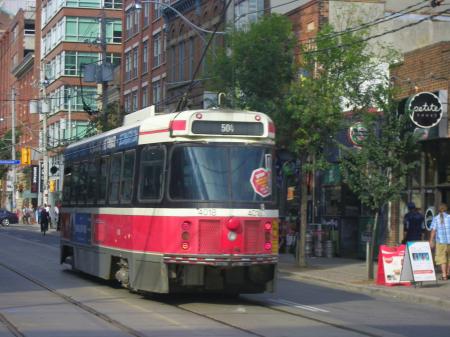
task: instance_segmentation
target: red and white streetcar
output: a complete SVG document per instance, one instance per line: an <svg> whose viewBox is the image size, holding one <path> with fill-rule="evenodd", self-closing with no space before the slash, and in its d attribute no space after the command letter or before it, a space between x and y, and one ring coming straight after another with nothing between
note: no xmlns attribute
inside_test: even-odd
<svg viewBox="0 0 450 337"><path fill-rule="evenodd" d="M185 111L171 114L155 115L147 109L126 116L124 126L70 145L64 152L65 173L63 194L61 248L61 263L71 264L74 269L105 279L117 279L123 286L136 291L167 293L190 291L220 292L237 294L273 291L278 261L277 232L278 211L273 185L272 166L275 132L273 122L264 114L257 112L215 109Z"/></svg>

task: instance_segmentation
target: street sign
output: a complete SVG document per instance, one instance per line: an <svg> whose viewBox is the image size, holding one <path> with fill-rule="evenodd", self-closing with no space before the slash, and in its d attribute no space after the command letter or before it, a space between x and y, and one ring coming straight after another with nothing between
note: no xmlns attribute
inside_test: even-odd
<svg viewBox="0 0 450 337"><path fill-rule="evenodd" d="M0 160L0 165L19 165L21 163L20 160Z"/></svg>

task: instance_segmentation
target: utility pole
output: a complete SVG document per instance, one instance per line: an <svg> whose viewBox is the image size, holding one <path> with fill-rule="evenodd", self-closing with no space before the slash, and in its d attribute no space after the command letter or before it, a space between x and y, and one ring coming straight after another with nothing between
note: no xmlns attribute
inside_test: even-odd
<svg viewBox="0 0 450 337"><path fill-rule="evenodd" d="M101 52L101 72L102 94L102 102L103 124L103 128L105 132L108 127L107 105L108 99L107 95L108 82L104 80L104 77L107 60L107 51L106 28L106 12L103 7L101 17L101 34L100 38Z"/></svg>
<svg viewBox="0 0 450 337"><path fill-rule="evenodd" d="M15 89L13 86L11 93L11 100L12 106L11 119L12 117L11 126L11 140L12 144L11 151L11 158L12 160L16 160L16 151L15 147L16 143L15 122L15 100L16 96ZM11 211L15 212L14 211L16 207L16 165L12 165L13 180L12 185Z"/></svg>
<svg viewBox="0 0 450 337"><path fill-rule="evenodd" d="M42 139L43 167L43 197L42 201L44 204L48 204L48 171L49 173L48 164L47 139L47 116L49 112L49 107L47 95L45 85L44 83L43 92L43 104L41 105L42 121L43 129L42 133L43 141Z"/></svg>

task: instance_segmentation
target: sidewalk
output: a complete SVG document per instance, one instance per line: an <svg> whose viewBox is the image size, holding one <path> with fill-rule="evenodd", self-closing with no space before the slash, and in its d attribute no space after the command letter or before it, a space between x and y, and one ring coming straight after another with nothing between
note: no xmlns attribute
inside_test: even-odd
<svg viewBox="0 0 450 337"><path fill-rule="evenodd" d="M385 296L419 304L426 304L436 306L450 311L450 280L433 282L425 282L421 285L413 286L381 286L367 279L367 273L366 264L363 260L340 258L339 257L329 258L312 257L307 259L308 265L305 269L296 266L294 255L290 254L279 254L279 271L281 275L287 278L344 290L371 295L378 295ZM375 278L376 280L377 265L375 265Z"/></svg>

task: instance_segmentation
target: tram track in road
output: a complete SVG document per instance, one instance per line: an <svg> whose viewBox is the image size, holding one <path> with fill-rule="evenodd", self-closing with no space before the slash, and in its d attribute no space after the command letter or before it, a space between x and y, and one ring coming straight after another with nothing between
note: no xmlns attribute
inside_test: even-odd
<svg viewBox="0 0 450 337"><path fill-rule="evenodd" d="M0 266L9 271L16 274L25 279L33 284L38 286L43 289L62 299L66 302L77 307L90 314L95 316L100 319L106 322L112 326L131 336L140 337L148 337L147 335L143 334L136 330L130 327L125 325L109 316L104 314L97 310L79 301L56 290L51 288L42 282L10 266L4 263L0 262ZM23 334L18 327L8 320L0 313L0 320L13 335L20 337L24 337L27 336Z"/></svg>
<svg viewBox="0 0 450 337"><path fill-rule="evenodd" d="M297 311L307 308L303 305L285 300L278 299L278 300L261 301L240 297L238 303L236 303L237 312L244 304L262 307L273 312L284 314L310 321L346 332L369 337L386 337L387 334L380 331L375 332L369 330L376 330L369 328L357 328L344 325L344 323L335 321L331 318L321 317L316 316L317 311L311 309L309 313L302 313ZM148 337L148 336L97 310L48 286L41 281L0 261L0 267L10 271L56 296L62 299L66 302L90 314L95 316L128 335L138 337ZM267 335L228 321L224 318L216 317L212 314L196 309L190 307L191 303L177 303L177 301L171 298L170 300L145 296L149 300L155 301L166 305L175 307L180 310L204 319L209 320L226 327L240 331L248 336L267 337ZM5 316L0 313L0 323L4 325L14 337L26 337L14 323L8 320ZM318 311L324 315L327 311L322 309ZM281 305L285 307L274 307Z"/></svg>
<svg viewBox="0 0 450 337"><path fill-rule="evenodd" d="M239 311L242 306L249 305L263 307L267 310L302 319L312 321L318 324L361 336L374 337L386 337L386 333L379 330L364 326L360 328L345 325L345 322L337 321L333 320L324 309L304 305L287 300L276 298L261 300L250 299L240 296L236 305L236 311ZM147 335L85 304L50 287L41 281L17 269L0 261L0 267L10 271L43 289L60 298L66 302L100 319L128 335L138 337L148 337ZM233 322L227 321L227 317L221 317L201 310L191 305L193 304L192 297L188 298L188 302L178 303L178 299L171 297L169 301L167 296L158 297L150 296L145 296L147 299L161 303L166 305L175 307L180 310L211 321L226 327L240 331L248 336L267 337L266 334L256 331L252 328L248 328ZM20 337L25 337L18 327L4 316L0 314L0 324L2 324L10 331L13 336ZM210 304L209 299L203 303Z"/></svg>
<svg viewBox="0 0 450 337"><path fill-rule="evenodd" d="M360 336L375 337L398 337L399 335L390 333L387 331L383 331L369 327L364 327L358 328L344 325L345 322L335 320L332 318L321 317L317 316L317 312L323 314L330 312L329 311L319 308L304 305L286 300L281 299L265 300L267 301L256 300L240 297L239 300L239 307L246 304L255 305L277 313L285 314L294 317L312 321L319 324L337 329L349 333L356 334ZM174 306L181 310L212 320L216 322L239 330L252 335L262 337L267 337L267 335L262 334L246 329L211 316L206 313L201 313L187 307L190 304L169 304ZM305 310L309 313L302 313L295 309ZM274 307L274 305L282 305L286 308ZM168 304L166 301L164 303Z"/></svg>
<svg viewBox="0 0 450 337"><path fill-rule="evenodd" d="M3 324L6 328L13 336L18 337L26 337L18 328L3 315L0 312L0 324Z"/></svg>

